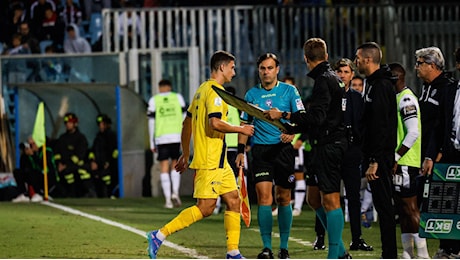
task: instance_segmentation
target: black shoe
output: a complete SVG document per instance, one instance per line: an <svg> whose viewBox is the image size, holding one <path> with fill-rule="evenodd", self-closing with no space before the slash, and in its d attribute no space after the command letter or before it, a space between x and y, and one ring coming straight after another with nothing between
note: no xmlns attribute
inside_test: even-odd
<svg viewBox="0 0 460 260"><path fill-rule="evenodd" d="M337 258L342 259L352 259L352 256L347 252L344 252L346 253L342 256Z"/></svg>
<svg viewBox="0 0 460 260"><path fill-rule="evenodd" d="M281 259L290 259L290 257L287 249L280 249L278 254L278 258Z"/></svg>
<svg viewBox="0 0 460 260"><path fill-rule="evenodd" d="M264 248L261 253L258 254L257 259L274 259L274 254L273 256L272 250L271 250L268 248Z"/></svg>
<svg viewBox="0 0 460 260"><path fill-rule="evenodd" d="M325 244L324 243L324 235L319 235L321 236L317 236L313 245L313 249L316 250L325 250L326 248Z"/></svg>
<svg viewBox="0 0 460 260"><path fill-rule="evenodd" d="M369 245L361 238L356 242L354 242L350 243L350 250L354 250L354 251L358 250L369 251L373 251L373 247Z"/></svg>

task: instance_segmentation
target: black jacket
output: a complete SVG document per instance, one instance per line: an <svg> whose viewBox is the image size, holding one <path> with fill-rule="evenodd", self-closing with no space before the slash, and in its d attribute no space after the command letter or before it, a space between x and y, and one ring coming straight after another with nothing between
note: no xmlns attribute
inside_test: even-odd
<svg viewBox="0 0 460 260"><path fill-rule="evenodd" d="M430 83L423 83L421 95L419 99L419 103L421 114L422 136L422 158L427 157L435 159L438 151L430 151L430 154L427 154L428 146L432 139L438 144L441 142L441 136L436 136L434 129L438 128L440 123L440 105L442 93L446 87L457 82L446 73L442 73ZM435 153L434 157L430 157Z"/></svg>
<svg viewBox="0 0 460 260"><path fill-rule="evenodd" d="M343 123L342 101L344 89L341 85L343 84L337 75L331 68L329 63L326 61L317 65L308 75L315 81L312 91L309 108L306 110L302 110L295 113L291 114L290 121L298 125L297 132L307 132L310 139L318 141L317 143L334 141L344 136L345 134Z"/></svg>
<svg viewBox="0 0 460 260"><path fill-rule="evenodd" d="M437 117L439 120L438 126L434 129L428 144L427 147L426 157L434 159L440 150L442 153L441 162L448 163L460 163L460 151L453 146L452 135L453 111L457 89L460 85L460 82L453 81L438 90L439 104L439 110Z"/></svg>
<svg viewBox="0 0 460 260"><path fill-rule="evenodd" d="M345 92L346 104L346 108L344 116L344 124L347 130L347 136L349 140L350 144L357 145L361 146L362 140L362 133L363 129L362 122L362 117L364 102L361 93L349 87L349 90Z"/></svg>
<svg viewBox="0 0 460 260"><path fill-rule="evenodd" d="M393 82L394 80L388 66L383 66L366 78L366 82L364 100L364 106L362 122L363 122L363 132L362 149L364 157L369 159L372 158L377 159L394 154L396 148L397 136L397 116L396 95Z"/></svg>
<svg viewBox="0 0 460 260"><path fill-rule="evenodd" d="M71 165L82 166L86 158L88 146L87 139L77 128L74 133L66 132L62 134L56 142L55 153L54 157L56 161L56 163L60 162L66 165Z"/></svg>

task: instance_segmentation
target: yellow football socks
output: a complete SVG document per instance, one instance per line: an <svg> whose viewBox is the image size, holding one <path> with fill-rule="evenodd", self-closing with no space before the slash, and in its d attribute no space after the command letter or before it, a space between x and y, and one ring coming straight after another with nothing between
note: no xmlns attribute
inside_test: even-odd
<svg viewBox="0 0 460 260"><path fill-rule="evenodd" d="M235 250L238 249L240 236L241 226L241 222L240 213L235 212L231 211L225 211L224 216L224 224L226 232L227 238L227 251Z"/></svg>
<svg viewBox="0 0 460 260"><path fill-rule="evenodd" d="M173 233L183 229L200 220L204 218L199 208L195 205L181 211L178 216L177 216L163 227L159 231L166 236L168 236ZM239 232L238 235L239 237Z"/></svg>

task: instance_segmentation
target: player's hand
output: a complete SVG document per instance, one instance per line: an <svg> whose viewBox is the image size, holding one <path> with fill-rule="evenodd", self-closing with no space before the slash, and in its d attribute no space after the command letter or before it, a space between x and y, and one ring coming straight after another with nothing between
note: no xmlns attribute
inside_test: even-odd
<svg viewBox="0 0 460 260"><path fill-rule="evenodd" d="M368 181L372 181L377 179L380 177L377 175L378 163L376 162L372 163L370 163L368 169L366 171L365 175Z"/></svg>
<svg viewBox="0 0 460 260"><path fill-rule="evenodd" d="M395 162L392 169L392 174L395 175L397 170L398 165L397 162Z"/></svg>
<svg viewBox="0 0 460 260"><path fill-rule="evenodd" d="M157 149L155 148L151 148L152 153L156 153L157 151Z"/></svg>
<svg viewBox="0 0 460 260"><path fill-rule="evenodd" d="M58 172L61 172L67 168L67 165L66 165L62 163L58 163L58 167L56 168L58 168Z"/></svg>
<svg viewBox="0 0 460 260"><path fill-rule="evenodd" d="M292 134L288 134L282 133L280 137L281 141L284 143L291 143L294 137L294 135Z"/></svg>
<svg viewBox="0 0 460 260"><path fill-rule="evenodd" d="M242 127L242 131L241 133L248 136L253 136L254 132L254 127L253 125L245 124L240 127Z"/></svg>
<svg viewBox="0 0 460 260"><path fill-rule="evenodd" d="M433 167L434 164L432 160L428 158L426 158L422 164L421 173L421 174L425 176L427 175L431 175Z"/></svg>
<svg viewBox="0 0 460 260"><path fill-rule="evenodd" d="M263 112L265 117L268 119L273 120L280 119L282 116L282 112L276 108L271 108L270 110L266 110Z"/></svg>
<svg viewBox="0 0 460 260"><path fill-rule="evenodd" d="M184 156L184 154L182 154L177 161L177 162L175 166L176 171L183 173L188 167L188 155Z"/></svg>
<svg viewBox="0 0 460 260"><path fill-rule="evenodd" d="M293 148L296 150L299 150L302 146L303 145L303 141L299 139L293 144Z"/></svg>
<svg viewBox="0 0 460 260"><path fill-rule="evenodd" d="M91 170L94 171L98 169L98 166L96 162L95 161L91 161L90 166Z"/></svg>
<svg viewBox="0 0 460 260"><path fill-rule="evenodd" d="M245 159L244 161L245 157L244 159L244 153L239 153L236 158L235 162L237 167L244 167Z"/></svg>

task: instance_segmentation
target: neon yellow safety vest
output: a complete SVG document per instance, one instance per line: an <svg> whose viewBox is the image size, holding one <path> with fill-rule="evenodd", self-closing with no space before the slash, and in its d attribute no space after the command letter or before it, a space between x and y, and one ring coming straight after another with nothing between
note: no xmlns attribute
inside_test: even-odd
<svg viewBox="0 0 460 260"><path fill-rule="evenodd" d="M228 119L227 117L228 123L230 123L232 125L240 125L240 115L238 111L235 107L229 105L228 108ZM238 145L238 133L227 133L225 137L227 147L237 147Z"/></svg>
<svg viewBox="0 0 460 260"><path fill-rule="evenodd" d="M183 115L182 108L177 97L176 93L171 92L167 95L158 95L154 96L155 106L156 106L155 119L155 137L159 137L166 134L180 134L181 132Z"/></svg>
<svg viewBox="0 0 460 260"><path fill-rule="evenodd" d="M398 163L399 165L410 166L419 168L421 160L421 123L420 110L418 106L417 111L417 117L418 123L419 135L416 141L413 145L407 152L406 154L399 159ZM397 134L397 142L398 140L396 151L401 147L404 138L407 133L407 129L405 127L399 111L399 104L403 96L407 94L413 96L417 101L417 98L410 89L405 89L397 94L398 123Z"/></svg>

